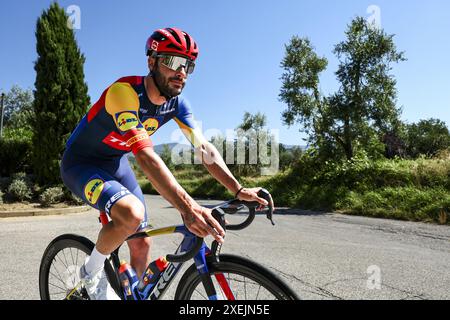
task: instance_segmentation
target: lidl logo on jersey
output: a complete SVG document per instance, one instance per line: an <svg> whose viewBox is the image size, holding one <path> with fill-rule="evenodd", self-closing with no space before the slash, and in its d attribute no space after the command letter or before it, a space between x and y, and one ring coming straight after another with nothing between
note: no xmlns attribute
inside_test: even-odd
<svg viewBox="0 0 450 320"><path fill-rule="evenodd" d="M139 123L139 121L137 115L133 112L123 112L116 115L117 123L119 130L123 131L124 132L137 127Z"/></svg>
<svg viewBox="0 0 450 320"><path fill-rule="evenodd" d="M147 132L150 137L159 127L159 122L157 119L153 118L149 118L143 122L143 125Z"/></svg>
<svg viewBox="0 0 450 320"><path fill-rule="evenodd" d="M86 199L92 204L95 205L97 202L104 188L104 181L100 179L96 178L97 179L91 179L86 185L84 191Z"/></svg>

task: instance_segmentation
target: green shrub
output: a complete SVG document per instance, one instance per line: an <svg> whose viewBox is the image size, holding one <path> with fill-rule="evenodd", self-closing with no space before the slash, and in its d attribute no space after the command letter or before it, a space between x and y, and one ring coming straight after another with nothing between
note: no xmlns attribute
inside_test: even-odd
<svg viewBox="0 0 450 320"><path fill-rule="evenodd" d="M139 180L139 182L141 189L144 194L150 194L154 195L159 193L154 189L154 188L151 183L146 180Z"/></svg>
<svg viewBox="0 0 450 320"><path fill-rule="evenodd" d="M59 202L63 202L63 201L73 205L81 205L85 204L84 201L77 196L70 190L64 185L60 185L59 187L61 188L63 192L63 195Z"/></svg>
<svg viewBox="0 0 450 320"><path fill-rule="evenodd" d="M70 199L68 199L69 202L74 204L77 205L84 205L85 203L84 201L77 196L75 194L71 193Z"/></svg>
<svg viewBox="0 0 450 320"><path fill-rule="evenodd" d="M32 144L31 139L31 132L19 129L9 129L5 131L5 136L0 141L0 176L9 176L12 172L23 171L30 171L31 165L31 148Z"/></svg>
<svg viewBox="0 0 450 320"><path fill-rule="evenodd" d="M62 201L64 197L64 193L62 188L60 187L51 187L47 189L40 195L39 199L41 204L41 205L47 207L53 204L55 204Z"/></svg>
<svg viewBox="0 0 450 320"><path fill-rule="evenodd" d="M3 204L3 198L4 194L0 189L0 204Z"/></svg>
<svg viewBox="0 0 450 320"><path fill-rule="evenodd" d="M28 178L26 173L24 172L16 172L18 173L14 173L11 178L14 180L23 180L27 182L28 180L29 182L29 178Z"/></svg>
<svg viewBox="0 0 450 320"><path fill-rule="evenodd" d="M369 216L400 219L404 220L434 222L440 223L442 212L450 212L450 195L445 189L441 188L431 189L433 188L421 189L414 187L393 188L389 187L374 190L364 193L360 193L349 191L348 194L336 203L336 209L349 213Z"/></svg>
<svg viewBox="0 0 450 320"><path fill-rule="evenodd" d="M8 188L8 192L11 197L16 200L23 201L31 200L32 198L32 192L27 182L21 179L17 179L12 182Z"/></svg>
<svg viewBox="0 0 450 320"><path fill-rule="evenodd" d="M360 153L351 161L320 162L312 155L304 153L294 165L274 176L264 177L239 177L240 183L247 187L261 186L269 190L273 196L276 206L283 206L314 210L336 210L346 213L367 216L442 223L450 212L450 162L445 154L436 159L421 158L416 160L389 159L370 160L364 153ZM205 171L200 171L198 167L191 166L172 173L188 193L196 197L227 199L233 196ZM147 180L140 181L144 193L157 193Z"/></svg>

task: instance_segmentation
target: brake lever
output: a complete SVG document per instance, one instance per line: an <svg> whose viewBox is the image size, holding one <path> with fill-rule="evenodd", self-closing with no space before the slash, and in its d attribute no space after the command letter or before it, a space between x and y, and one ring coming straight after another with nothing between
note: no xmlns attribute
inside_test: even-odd
<svg viewBox="0 0 450 320"><path fill-rule="evenodd" d="M225 212L220 208L216 208L212 210L212 215L219 223L224 230L226 229Z"/></svg>
<svg viewBox="0 0 450 320"><path fill-rule="evenodd" d="M269 204L268 206L267 219L269 219L274 227L275 223L273 221L273 213L274 209L272 205L271 206L270 198L271 198L270 194L266 189L262 188L262 189L258 191L257 195L262 198L266 200Z"/></svg>

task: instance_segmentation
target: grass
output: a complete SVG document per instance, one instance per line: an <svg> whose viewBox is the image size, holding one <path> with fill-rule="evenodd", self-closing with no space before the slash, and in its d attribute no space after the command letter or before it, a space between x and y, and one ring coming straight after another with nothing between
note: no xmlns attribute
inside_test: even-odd
<svg viewBox="0 0 450 320"><path fill-rule="evenodd" d="M422 158L417 160L404 160L400 159L371 161L367 159L356 159L352 162L334 163L319 166L311 159L305 159L296 166L271 177L240 177L239 182L248 187L254 187L259 186L267 188L272 194L277 206L284 206L312 210L324 210L337 211L348 214L413 221L419 221L446 224L450 224L450 161L446 159L426 159ZM233 196L199 165L173 171L175 177L188 193L195 197L225 200ZM141 176L140 183L145 193L157 194L148 181Z"/></svg>

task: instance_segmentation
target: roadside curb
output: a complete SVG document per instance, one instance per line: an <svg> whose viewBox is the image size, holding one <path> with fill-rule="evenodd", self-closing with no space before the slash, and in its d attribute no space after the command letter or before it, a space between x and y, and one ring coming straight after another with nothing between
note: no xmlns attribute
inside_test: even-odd
<svg viewBox="0 0 450 320"><path fill-rule="evenodd" d="M22 217L33 216L44 216L57 215L72 214L77 213L86 212L92 209L90 206L79 206L75 207L63 208L39 209L24 210L10 211L0 211L0 218Z"/></svg>

